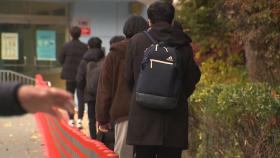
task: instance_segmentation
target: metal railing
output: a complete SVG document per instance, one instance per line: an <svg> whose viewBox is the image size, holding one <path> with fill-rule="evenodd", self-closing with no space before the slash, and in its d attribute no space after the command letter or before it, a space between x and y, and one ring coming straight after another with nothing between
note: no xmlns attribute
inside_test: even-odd
<svg viewBox="0 0 280 158"><path fill-rule="evenodd" d="M34 78L12 71L8 70L0 70L0 83L7 82L18 82L23 84L34 85L35 85L35 81Z"/></svg>

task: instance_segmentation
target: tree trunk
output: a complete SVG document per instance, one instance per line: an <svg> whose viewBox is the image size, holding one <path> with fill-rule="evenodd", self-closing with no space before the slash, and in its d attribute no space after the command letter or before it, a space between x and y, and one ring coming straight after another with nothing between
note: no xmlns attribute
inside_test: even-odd
<svg viewBox="0 0 280 158"><path fill-rule="evenodd" d="M268 49L270 48L272 43L268 43L267 45L261 44L255 39L259 38L255 38L257 33L260 33L257 31L251 31L248 35L248 37L245 43L246 60L246 64L249 75L250 80L256 82L266 82L273 85L279 85L280 83L280 57L279 59L280 50L278 49Z"/></svg>

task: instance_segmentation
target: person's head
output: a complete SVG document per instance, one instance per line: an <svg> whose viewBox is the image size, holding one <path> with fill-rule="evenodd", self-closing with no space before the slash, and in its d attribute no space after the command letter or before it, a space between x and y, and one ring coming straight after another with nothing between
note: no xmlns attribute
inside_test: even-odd
<svg viewBox="0 0 280 158"><path fill-rule="evenodd" d="M113 36L110 40L109 42L110 44L111 45L115 43L119 42L125 39L125 37L120 35L116 35L118 36Z"/></svg>
<svg viewBox="0 0 280 158"><path fill-rule="evenodd" d="M70 28L70 33L72 38L75 39L79 39L79 38L81 34L81 30L78 26L74 26Z"/></svg>
<svg viewBox="0 0 280 158"><path fill-rule="evenodd" d="M130 38L139 32L143 31L148 29L148 24L146 20L141 16L133 16L129 17L125 23L123 28L123 32L126 37L126 38Z"/></svg>
<svg viewBox="0 0 280 158"><path fill-rule="evenodd" d="M170 24L171 24L174 18L175 10L174 5L173 7L172 3L169 3L157 1L157 2L152 3L148 8L147 12L149 20L150 20L151 24L154 24L160 22L166 22Z"/></svg>
<svg viewBox="0 0 280 158"><path fill-rule="evenodd" d="M102 41L100 38L96 37L93 37L88 40L88 44L89 48L97 48L101 49Z"/></svg>

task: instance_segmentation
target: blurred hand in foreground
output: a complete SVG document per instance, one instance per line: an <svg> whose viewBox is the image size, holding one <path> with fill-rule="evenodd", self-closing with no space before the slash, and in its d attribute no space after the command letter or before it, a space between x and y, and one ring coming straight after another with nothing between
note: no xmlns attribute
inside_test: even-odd
<svg viewBox="0 0 280 158"><path fill-rule="evenodd" d="M26 86L25 85L20 87L17 94L18 98L19 101L24 110L25 110L29 113L43 112L51 114L55 114L54 109L55 107L66 110L67 111L71 113L74 113L74 103L72 95L66 91L61 89L48 87L46 88L42 87Z"/></svg>

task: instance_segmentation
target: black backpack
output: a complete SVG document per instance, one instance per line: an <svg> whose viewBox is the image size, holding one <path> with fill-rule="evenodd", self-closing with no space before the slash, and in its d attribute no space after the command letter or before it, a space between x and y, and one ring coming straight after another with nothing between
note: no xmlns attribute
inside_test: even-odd
<svg viewBox="0 0 280 158"><path fill-rule="evenodd" d="M144 56L141 64L141 68L139 76L137 80L136 87L136 102L143 107L154 109L172 109L176 107L179 95L181 91L182 85L181 75L182 73L180 68L181 62L180 53L176 49L176 47L172 47L163 42L158 42L145 30L145 35L153 42L144 52Z"/></svg>
<svg viewBox="0 0 280 158"><path fill-rule="evenodd" d="M101 62L90 61L87 63L86 76L86 92L94 96L96 95L97 91L97 89L98 81L101 69Z"/></svg>

